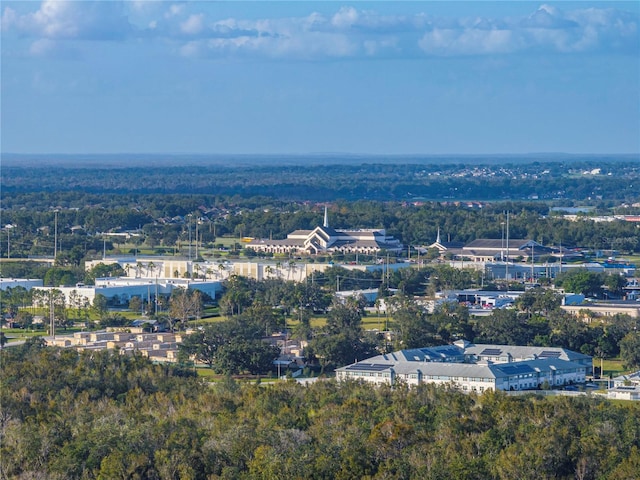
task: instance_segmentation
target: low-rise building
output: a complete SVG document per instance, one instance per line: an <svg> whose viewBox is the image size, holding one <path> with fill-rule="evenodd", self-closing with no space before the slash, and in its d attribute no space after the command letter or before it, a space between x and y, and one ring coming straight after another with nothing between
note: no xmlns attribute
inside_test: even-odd
<svg viewBox="0 0 640 480"><path fill-rule="evenodd" d="M581 316L588 320L591 316L596 317L614 317L615 315L622 314L628 315L633 318L640 318L640 305L636 302L627 302L625 303L587 303L579 305L562 305L561 309L576 316L581 317Z"/></svg>
<svg viewBox="0 0 640 480"><path fill-rule="evenodd" d="M176 362L178 355L178 345L182 340L182 335L170 333L137 333L119 331L79 332L75 333L71 336L61 336L47 340L47 345L54 346L75 348L81 351L90 350L118 349L121 354L128 354L139 353L150 358L155 361Z"/></svg>
<svg viewBox="0 0 640 480"><path fill-rule="evenodd" d="M463 391L510 390L535 390L544 386L557 387L585 382L587 373L591 369L592 361L591 357L562 348L509 346L499 345L475 345L460 340L453 345L405 350L381 355L337 369L335 374L339 380L361 380L377 384L393 384L399 381L412 385L423 383L431 383L441 385L448 385Z"/></svg>
<svg viewBox="0 0 640 480"><path fill-rule="evenodd" d="M608 398L612 399L623 400L629 400L640 401L640 386L636 385L622 385L609 389L607 393Z"/></svg>

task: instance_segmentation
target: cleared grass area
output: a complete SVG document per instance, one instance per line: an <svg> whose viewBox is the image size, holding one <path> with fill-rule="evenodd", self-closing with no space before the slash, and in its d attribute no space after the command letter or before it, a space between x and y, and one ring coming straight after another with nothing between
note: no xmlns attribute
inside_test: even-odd
<svg viewBox="0 0 640 480"><path fill-rule="evenodd" d="M13 329L9 329L3 328L2 331L7 339L7 343L26 340L26 339L39 336L46 336L47 334L46 330L35 330Z"/></svg>
<svg viewBox="0 0 640 480"><path fill-rule="evenodd" d="M640 255L621 255L620 257L619 255L619 260L629 261L631 263L635 263L636 265L640 264Z"/></svg>
<svg viewBox="0 0 640 480"><path fill-rule="evenodd" d="M2 331L6 336L8 343L26 340L35 337L44 337L49 335L47 329L28 329L30 330L12 328L12 329L3 328ZM82 331L82 329L75 327L69 327L65 330L60 327L56 327L56 335L70 335L74 333Z"/></svg>
<svg viewBox="0 0 640 480"><path fill-rule="evenodd" d="M630 372L624 368L623 363L620 359L605 359L602 364L603 368L603 377L609 376L610 374L614 377ZM601 365L600 359L594 358L593 362L594 366L598 367L602 366Z"/></svg>
<svg viewBox="0 0 640 480"><path fill-rule="evenodd" d="M379 316L375 315L370 316L366 316L362 318L362 325L365 330L371 330L376 329L380 331L385 330L392 324L392 318L381 315Z"/></svg>
<svg viewBox="0 0 640 480"><path fill-rule="evenodd" d="M211 383L227 382L227 377L224 375L216 373L214 370L204 366L199 366L195 368L197 375ZM279 381L279 378L260 375L262 376L244 375L235 375L231 377L236 381L246 383L254 383L258 381L262 383L271 383Z"/></svg>

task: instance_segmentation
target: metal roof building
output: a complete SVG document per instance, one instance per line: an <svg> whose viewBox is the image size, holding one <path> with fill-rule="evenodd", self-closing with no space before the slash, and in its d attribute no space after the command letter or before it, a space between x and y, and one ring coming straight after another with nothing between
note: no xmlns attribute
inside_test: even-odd
<svg viewBox="0 0 640 480"><path fill-rule="evenodd" d="M415 385L421 383L431 383L451 386L464 391L511 390L531 390L540 388L545 383L553 387L585 382L587 371L591 369L591 357L562 348L491 345L474 345L460 340L453 345L404 350L377 356L337 369L335 374L339 380L360 380L378 384L393 384L399 381Z"/></svg>

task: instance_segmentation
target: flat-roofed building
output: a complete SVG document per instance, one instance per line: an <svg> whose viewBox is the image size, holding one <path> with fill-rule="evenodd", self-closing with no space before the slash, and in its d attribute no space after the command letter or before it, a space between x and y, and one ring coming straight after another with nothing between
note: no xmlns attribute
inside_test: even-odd
<svg viewBox="0 0 640 480"><path fill-rule="evenodd" d="M563 305L559 308L578 317L583 316L588 320L591 316L598 317L614 317L615 315L622 314L628 315L633 318L640 318L640 305L634 302L630 302L626 303L587 303L579 305Z"/></svg>
<svg viewBox="0 0 640 480"><path fill-rule="evenodd" d="M549 254L552 250L532 240L520 239L510 239L507 241L504 239L476 239L465 245L458 255L469 258L473 261L478 262L491 262L497 260L509 261L517 257L525 257L530 258L531 256Z"/></svg>
<svg viewBox="0 0 640 480"><path fill-rule="evenodd" d="M612 399L621 400L629 400L640 401L640 386L636 385L622 385L609 389L607 393L608 398Z"/></svg>

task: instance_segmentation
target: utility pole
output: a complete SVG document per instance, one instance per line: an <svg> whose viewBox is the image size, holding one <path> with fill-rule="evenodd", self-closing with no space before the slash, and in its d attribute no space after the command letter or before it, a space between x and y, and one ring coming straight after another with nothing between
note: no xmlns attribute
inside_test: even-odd
<svg viewBox="0 0 640 480"><path fill-rule="evenodd" d="M506 254L505 275L505 279L507 283L507 290L508 292L509 273L508 275L509 257L509 211L507 211L506 216Z"/></svg>
<svg viewBox="0 0 640 480"><path fill-rule="evenodd" d="M156 272L155 281L155 315L157 318L158 312L158 276Z"/></svg>
<svg viewBox="0 0 640 480"><path fill-rule="evenodd" d="M54 261L57 257L57 247L58 243L57 238L57 232L58 216L58 212L57 208L54 212Z"/></svg>
<svg viewBox="0 0 640 480"><path fill-rule="evenodd" d="M49 300L50 306L49 304L50 310L49 314L50 316L50 334L55 340L55 315L54 300L53 289L49 290Z"/></svg>
<svg viewBox="0 0 640 480"><path fill-rule="evenodd" d="M559 251L560 255L560 259L559 272L561 275L562 271L562 263L563 257L562 246L562 242L560 241Z"/></svg>
<svg viewBox="0 0 640 480"><path fill-rule="evenodd" d="M505 237L505 222L501 222L501 258L500 258L503 263L504 261L504 257Z"/></svg>
<svg viewBox="0 0 640 480"><path fill-rule="evenodd" d="M535 250L534 243L532 243L531 248L532 255L531 266L531 282L533 285L534 281L534 276L535 270L534 271L535 254Z"/></svg>
<svg viewBox="0 0 640 480"><path fill-rule="evenodd" d="M188 214L189 220L188 228L189 230L189 261L191 261L192 257L192 245L191 228L191 224L192 214Z"/></svg>

